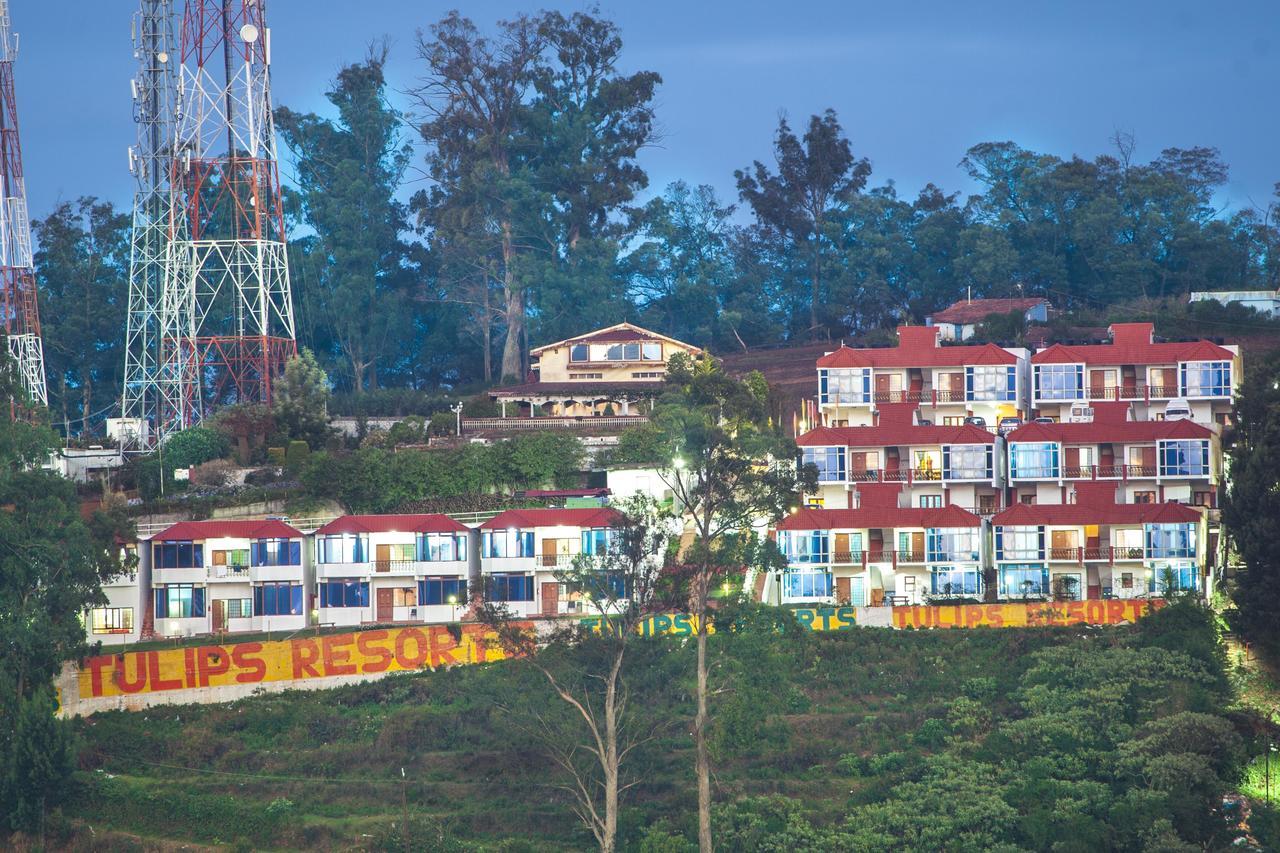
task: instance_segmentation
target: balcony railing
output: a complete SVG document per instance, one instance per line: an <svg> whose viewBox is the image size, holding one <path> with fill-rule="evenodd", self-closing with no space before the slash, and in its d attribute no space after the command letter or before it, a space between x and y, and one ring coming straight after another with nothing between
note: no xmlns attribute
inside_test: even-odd
<svg viewBox="0 0 1280 853"><path fill-rule="evenodd" d="M1021 468L1011 475L1012 480L1045 479L1083 480L1116 479L1153 479L1159 476L1170 478L1208 478L1208 471L1170 472L1159 473L1157 466L1137 464L1111 464L1107 465L1090 465L1062 466L1060 476L1058 470L1050 467L1040 468Z"/></svg>
<svg viewBox="0 0 1280 853"><path fill-rule="evenodd" d="M896 553L896 562L900 564L925 563L925 555L923 551L907 550L898 550Z"/></svg>
<svg viewBox="0 0 1280 853"><path fill-rule="evenodd" d="M212 578L237 578L248 577L250 573L250 566L247 564L226 564L222 565L213 565L209 567L208 576Z"/></svg>
<svg viewBox="0 0 1280 853"><path fill-rule="evenodd" d="M418 563L413 560L373 560L374 572L382 574L415 574L418 570Z"/></svg>
<svg viewBox="0 0 1280 853"><path fill-rule="evenodd" d="M1145 401L1170 399L1186 396L1176 384L1157 384L1135 383L1116 385L1091 385L1079 390L1079 396L1073 397L1058 396L1052 397L1036 396L1036 402L1055 403L1065 403L1091 401Z"/></svg>
<svg viewBox="0 0 1280 853"><path fill-rule="evenodd" d="M830 565L860 565L864 567L869 563L910 564L947 564L961 562L979 562L979 555L973 551L930 552L912 550L884 549L853 551L832 551ZM793 559L792 564L824 564L828 562L823 556L805 561Z"/></svg>
<svg viewBox="0 0 1280 853"><path fill-rule="evenodd" d="M1048 549L1048 561L1053 562L1064 562L1080 564L1088 562L1103 562L1114 563L1118 561L1139 561L1144 559L1144 551L1143 547L1098 545L1081 547L1056 547ZM1008 557L1000 557L997 559L1013 559Z"/></svg>

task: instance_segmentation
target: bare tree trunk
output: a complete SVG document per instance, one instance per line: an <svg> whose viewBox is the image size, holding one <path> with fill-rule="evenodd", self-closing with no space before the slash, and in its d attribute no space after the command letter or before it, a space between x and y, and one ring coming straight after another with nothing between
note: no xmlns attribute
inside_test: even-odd
<svg viewBox="0 0 1280 853"><path fill-rule="evenodd" d="M707 612L707 592L709 567L704 565L695 582L697 623L696 642L697 661L696 668L696 697L697 705L694 727L696 755L696 771L698 794L698 836L700 853L713 853L710 816L711 802L710 779L710 767L706 731L708 723Z"/></svg>
<svg viewBox="0 0 1280 853"><path fill-rule="evenodd" d="M621 653L616 656L607 684L604 711L605 721L604 802L605 821L601 847L602 853L612 853L616 848L619 796L619 761L617 723L617 684L623 658Z"/></svg>
<svg viewBox="0 0 1280 853"><path fill-rule="evenodd" d="M491 383L493 378L492 351L492 330L493 318L490 297L490 283L486 274L483 284L483 303L481 325L481 329L483 344L483 373L486 384Z"/></svg>
<svg viewBox="0 0 1280 853"><path fill-rule="evenodd" d="M516 286L513 269L514 247L511 222L505 220L502 224L502 248L504 267L505 318L507 326L501 368L503 378L510 376L519 381L524 379L522 345L525 317L525 304L524 293Z"/></svg>

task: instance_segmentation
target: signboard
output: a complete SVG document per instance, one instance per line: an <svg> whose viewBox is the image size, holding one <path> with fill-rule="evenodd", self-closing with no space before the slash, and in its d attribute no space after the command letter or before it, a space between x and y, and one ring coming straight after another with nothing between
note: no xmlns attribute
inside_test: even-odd
<svg viewBox="0 0 1280 853"><path fill-rule="evenodd" d="M849 630L855 626L857 608L850 606L827 606L811 608L799 608L791 611L799 623L813 631L836 631ZM645 637L661 635L682 636L694 636L698 620L690 614L656 614L642 621L637 627L637 633ZM602 617L594 616L581 619L582 624L589 629L599 632ZM709 626L708 633L715 633L714 624Z"/></svg>
<svg viewBox="0 0 1280 853"><path fill-rule="evenodd" d="M1111 599L1079 601L936 606L905 606L892 608L893 628L924 628L1029 627L1087 625L1115 625L1134 621L1164 606L1164 600Z"/></svg>
<svg viewBox="0 0 1280 853"><path fill-rule="evenodd" d="M245 686L278 681L300 681L347 676L362 676L494 661L505 657L492 631L479 624L460 626L427 626L374 630L298 638L282 641L230 643L105 655L85 660L76 675L80 699L89 699L216 687Z"/></svg>

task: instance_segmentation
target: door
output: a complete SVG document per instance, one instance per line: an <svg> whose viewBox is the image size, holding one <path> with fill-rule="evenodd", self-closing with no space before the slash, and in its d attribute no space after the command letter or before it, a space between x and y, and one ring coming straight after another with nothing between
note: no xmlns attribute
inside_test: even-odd
<svg viewBox="0 0 1280 853"><path fill-rule="evenodd" d="M851 467L851 471L854 476L852 479L856 481L861 481L863 476L868 468L868 454L865 452L854 452L850 454Z"/></svg>
<svg viewBox="0 0 1280 853"><path fill-rule="evenodd" d="M961 373L950 373L946 375L947 380L948 400L954 402L964 400L964 375Z"/></svg>
<svg viewBox="0 0 1280 853"><path fill-rule="evenodd" d="M846 533L837 533L834 538L835 540L835 551L834 560L837 562L849 562L853 559L850 554L850 536Z"/></svg>
<svg viewBox="0 0 1280 853"><path fill-rule="evenodd" d="M922 561L925 548L925 533L921 531L910 533L910 547L911 559L914 561Z"/></svg>
<svg viewBox="0 0 1280 853"><path fill-rule="evenodd" d="M394 590L390 588L381 588L376 590L376 610L375 619L379 622L390 622L394 620Z"/></svg>
<svg viewBox="0 0 1280 853"><path fill-rule="evenodd" d="M1076 530L1052 530L1051 535L1051 552L1054 559L1065 560L1074 560L1076 556L1077 544Z"/></svg>
<svg viewBox="0 0 1280 853"><path fill-rule="evenodd" d="M391 552L391 546L388 544L377 544L375 550L375 567L377 572L389 572L392 557Z"/></svg>
<svg viewBox="0 0 1280 853"><path fill-rule="evenodd" d="M558 615L559 584L556 582L543 582L541 585L541 603L542 607L541 612L543 616L553 617Z"/></svg>
<svg viewBox="0 0 1280 853"><path fill-rule="evenodd" d="M1114 371L1102 369L1092 369L1090 373L1090 399L1110 399L1115 384Z"/></svg>
<svg viewBox="0 0 1280 853"><path fill-rule="evenodd" d="M1157 462L1157 449L1153 446L1149 446L1140 448L1140 458L1141 474L1144 476L1154 476L1156 472Z"/></svg>
<svg viewBox="0 0 1280 853"><path fill-rule="evenodd" d="M891 376L887 374L875 375L875 399L879 402L890 402L891 380Z"/></svg>
<svg viewBox="0 0 1280 853"><path fill-rule="evenodd" d="M850 603L851 587L851 578L847 577L836 577L836 603L842 605L846 605Z"/></svg>
<svg viewBox="0 0 1280 853"><path fill-rule="evenodd" d="M1151 378L1150 397L1177 397L1177 373L1175 368L1156 368L1151 370Z"/></svg>
<svg viewBox="0 0 1280 853"><path fill-rule="evenodd" d="M1105 444L1100 447L1099 456L1100 476L1115 476L1115 465L1114 450L1112 445Z"/></svg>
<svg viewBox="0 0 1280 853"><path fill-rule="evenodd" d="M553 568L557 565L558 555L559 554L558 541L554 539L547 538L542 540L542 562L543 566Z"/></svg>
<svg viewBox="0 0 1280 853"><path fill-rule="evenodd" d="M1064 450L1064 463L1066 475L1068 478L1080 476L1079 470L1080 466L1080 448L1076 447L1066 447Z"/></svg>
<svg viewBox="0 0 1280 853"><path fill-rule="evenodd" d="M220 633L226 630L227 621L226 608L226 601L221 599L214 599L212 602L212 633Z"/></svg>
<svg viewBox="0 0 1280 853"><path fill-rule="evenodd" d="M849 603L854 606L865 606L867 602L865 598L864 583L864 579L861 575L850 579L850 594Z"/></svg>
<svg viewBox="0 0 1280 853"><path fill-rule="evenodd" d="M994 514L996 507L996 495L992 494L983 494L978 496L979 514L984 516Z"/></svg>
<svg viewBox="0 0 1280 853"><path fill-rule="evenodd" d="M886 471L897 472L899 469L899 453L897 448L886 448L886 458L885 467Z"/></svg>
<svg viewBox="0 0 1280 853"><path fill-rule="evenodd" d="M1122 397L1125 399L1133 399L1137 397L1136 388L1136 371L1132 368L1123 368L1121 377Z"/></svg>

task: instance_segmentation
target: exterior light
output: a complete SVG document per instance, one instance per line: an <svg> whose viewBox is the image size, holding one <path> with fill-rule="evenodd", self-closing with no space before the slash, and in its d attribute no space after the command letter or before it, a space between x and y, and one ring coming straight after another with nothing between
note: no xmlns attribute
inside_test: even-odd
<svg viewBox="0 0 1280 853"><path fill-rule="evenodd" d="M170 620L169 625L169 634L172 636L176 636L180 634L181 627L179 622L176 620Z"/></svg>
<svg viewBox="0 0 1280 853"><path fill-rule="evenodd" d="M682 470L685 466L685 460L681 457L675 457L672 463L673 467L677 470Z"/></svg>
<svg viewBox="0 0 1280 853"><path fill-rule="evenodd" d="M457 604L457 595L450 595L447 600L451 606Z"/></svg>

